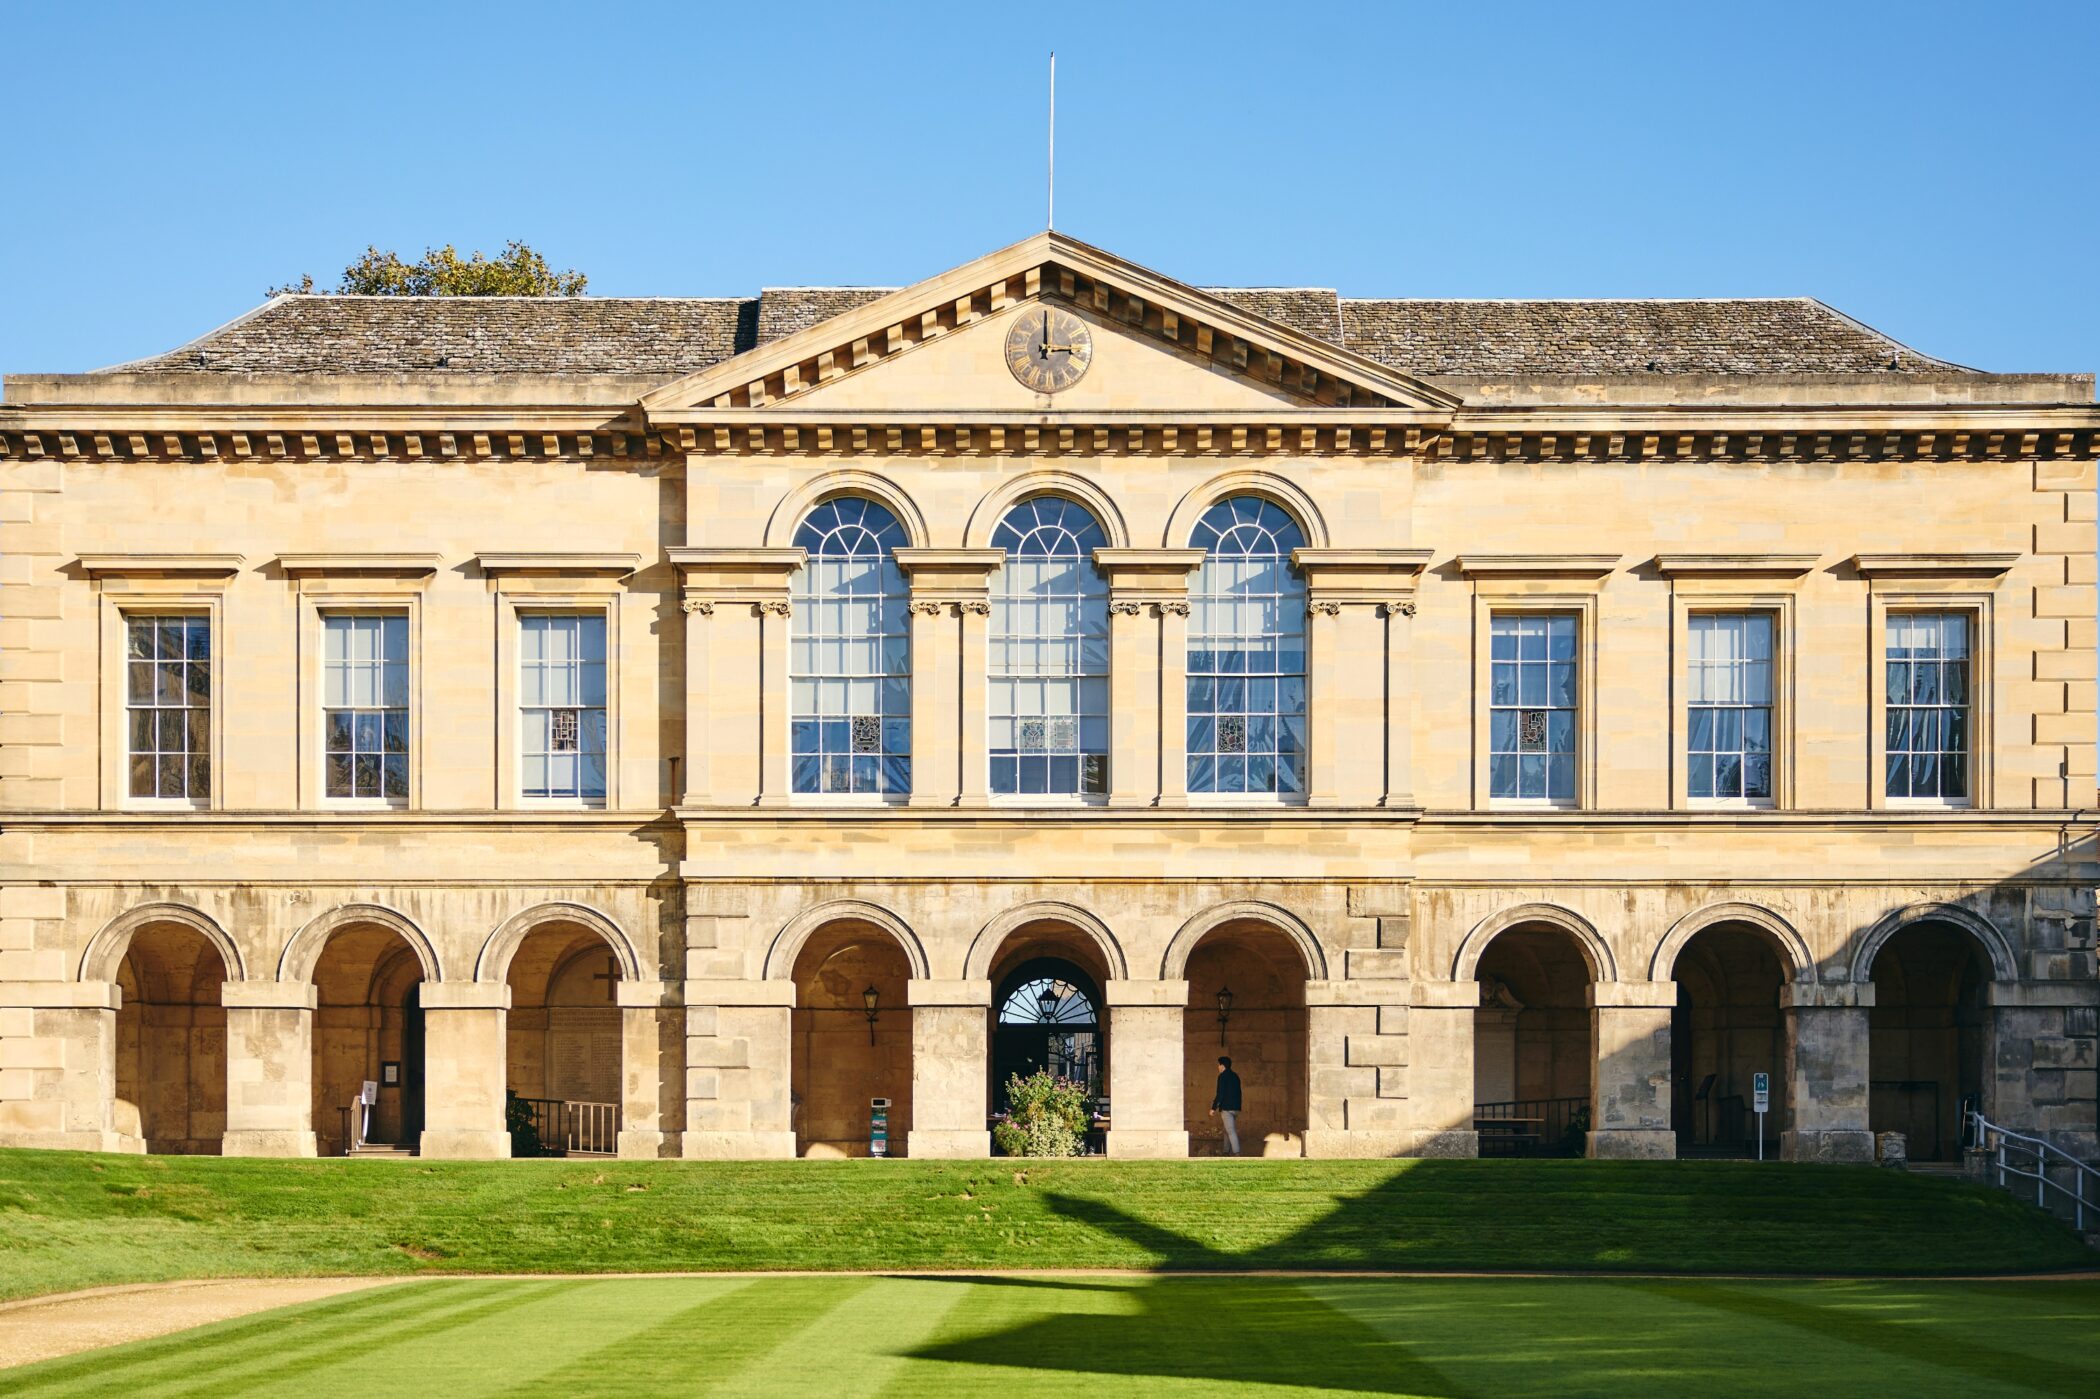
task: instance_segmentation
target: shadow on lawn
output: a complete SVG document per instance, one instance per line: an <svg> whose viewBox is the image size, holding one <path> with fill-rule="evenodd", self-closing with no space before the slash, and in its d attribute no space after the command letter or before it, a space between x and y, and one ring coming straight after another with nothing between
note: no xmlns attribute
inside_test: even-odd
<svg viewBox="0 0 2100 1399"><path fill-rule="evenodd" d="M1002 1331L928 1346L911 1352L919 1360L1100 1375L1172 1377L1463 1399L1469 1392L1413 1353L1410 1348L1321 1301L1284 1278L1161 1278L1130 1284L1051 1278L971 1277L971 1283L1099 1294L1114 1293L1128 1299L1133 1310L1113 1313L1065 1310ZM1054 1212L1135 1242L1173 1268L1224 1273L1264 1266L1260 1255L1227 1255L1184 1235L1141 1221L1107 1203L1059 1194L1048 1199ZM1274 1251L1289 1257L1288 1241ZM1350 1204L1373 1209L1368 1199Z"/></svg>

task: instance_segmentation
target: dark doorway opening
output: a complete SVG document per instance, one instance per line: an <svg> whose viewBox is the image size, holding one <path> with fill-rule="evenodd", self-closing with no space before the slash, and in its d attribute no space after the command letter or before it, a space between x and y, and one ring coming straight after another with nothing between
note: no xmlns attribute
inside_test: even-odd
<svg viewBox="0 0 2100 1399"><path fill-rule="evenodd" d="M1871 969L1876 1001L1870 1012L1870 1128L1875 1132L1903 1132L1910 1160L1952 1161L1960 1159L1964 1100L1983 1106L1987 1006L1986 991L1992 975L1983 949L1969 932L1947 924L1923 923L1897 931L1878 951Z"/></svg>
<svg viewBox="0 0 2100 1399"><path fill-rule="evenodd" d="M1063 958L1039 957L1020 963L1002 982L995 1000L991 1100L995 1113L1009 1110L1008 1085L1012 1078L1044 1071L1085 1085L1089 1095L1098 1098L1106 1081L1107 1038L1098 984L1078 965Z"/></svg>

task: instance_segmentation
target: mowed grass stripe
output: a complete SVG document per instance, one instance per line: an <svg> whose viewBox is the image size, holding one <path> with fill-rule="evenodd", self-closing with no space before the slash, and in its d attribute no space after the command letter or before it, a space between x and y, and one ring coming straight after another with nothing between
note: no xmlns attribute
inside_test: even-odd
<svg viewBox="0 0 2100 1399"><path fill-rule="evenodd" d="M173 1386L164 1391L170 1399L207 1399L264 1392L281 1380L293 1391L306 1392L329 1366L346 1363L353 1371L362 1369L375 1349L396 1347L409 1340L440 1334L453 1335L564 1289L565 1284L554 1282L522 1283L493 1281L452 1284L425 1292L429 1307L420 1313L391 1313L382 1327L362 1326L340 1331L324 1343L317 1338L290 1350L273 1348L245 1363L224 1370L201 1382Z"/></svg>
<svg viewBox="0 0 2100 1399"><path fill-rule="evenodd" d="M1448 1378L1406 1346L1291 1281L1279 1279L1162 1279L1108 1283L1041 1278L992 1284L981 1291L998 1294L980 1310L976 1296L950 1314L963 1324L916 1352L919 1359L942 1366L889 1389L897 1395L912 1393L911 1380L959 1393L1003 1393L1019 1387L1079 1387L1090 1393L1141 1395L1163 1389L1199 1393L1234 1393L1243 1385L1320 1391L1440 1394L1456 1393Z"/></svg>
<svg viewBox="0 0 2100 1399"><path fill-rule="evenodd" d="M785 1393L825 1394L836 1388L840 1375L850 1376L850 1389L861 1394L879 1393L902 1373L920 1368L909 1359L910 1352L937 1329L968 1294L968 1285L959 1282L894 1278L881 1280L834 1305L822 1327L822 1345L797 1344L776 1349L763 1368L768 1383ZM917 1388L924 1394L924 1379Z"/></svg>
<svg viewBox="0 0 2100 1399"><path fill-rule="evenodd" d="M1792 1330L1827 1343L1861 1348L1935 1374L1946 1387L1976 1394L1979 1386L2014 1385L2021 1391L2084 1399L2100 1391L2100 1368L2091 1345L2066 1351L2053 1346L2038 1354L1996 1342L2030 1332L2032 1296L2009 1298L1995 1289L1944 1284L1960 1301L1959 1306L1901 1306L1906 1291L1915 1298L1916 1288L1823 1283L1807 1293L1789 1293L1770 1285L1687 1282L1629 1285L1646 1296L1661 1293L1742 1319L1753 1319ZM2100 1319L2091 1309L2083 1319L2089 1331Z"/></svg>
<svg viewBox="0 0 2100 1399"><path fill-rule="evenodd" d="M1847 1378L1876 1392L1991 1396L2100 1392L2089 1371L2083 1379L2063 1358L2082 1344L2100 1313L2100 1284L2069 1282L2030 1285L1854 1282L1748 1282L1458 1279L1305 1281L1300 1286L1407 1344L1459 1387L1474 1393L1516 1396L1661 1392L1702 1394L1706 1399L1843 1391ZM1991 1355L1987 1337L2012 1333L2057 1359L2055 1370L2035 1353ZM1944 1363L1976 1340L1978 1359Z"/></svg>
<svg viewBox="0 0 2100 1399"><path fill-rule="evenodd" d="M175 1360L186 1373L217 1363L222 1355L237 1356L261 1343L277 1346L311 1326L317 1334L336 1335L346 1326L361 1326L384 1320L392 1313L417 1310L428 1302L416 1296L426 1290L423 1284L406 1283L339 1298L321 1299L159 1337L4 1371L7 1393L61 1394L105 1392L107 1382L141 1383L152 1370ZM94 1382L88 1389L68 1388L81 1379ZM150 1295L140 1299L140 1306L152 1306Z"/></svg>
<svg viewBox="0 0 2100 1399"><path fill-rule="evenodd" d="M874 1284L869 1278L798 1278L747 1282L682 1308L645 1330L630 1334L612 1355L595 1351L559 1369L508 1388L506 1394L542 1399L588 1394L605 1399L662 1395L674 1388L678 1393L761 1392L765 1360L827 1319L834 1308Z"/></svg>

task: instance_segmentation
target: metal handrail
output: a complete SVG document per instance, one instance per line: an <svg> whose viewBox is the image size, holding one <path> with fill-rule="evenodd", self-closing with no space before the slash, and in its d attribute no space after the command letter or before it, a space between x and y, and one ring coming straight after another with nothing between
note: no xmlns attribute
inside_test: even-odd
<svg viewBox="0 0 2100 1399"><path fill-rule="evenodd" d="M1981 1148L1992 1152L1997 1185L2011 1191L2008 1176L2035 1182L2035 1205L2046 1210L2049 1206L2048 1191L2055 1191L2070 1204L2075 1228L2084 1233L2088 1209L2100 1209L2100 1170L2042 1139L2013 1131L1990 1122L1979 1110L1968 1113L1972 1138ZM2052 1164L2071 1168L2072 1186L2067 1186L2049 1177ZM2022 1153L2033 1162L2031 1170L2021 1164L2020 1159L2008 1160L2008 1153Z"/></svg>

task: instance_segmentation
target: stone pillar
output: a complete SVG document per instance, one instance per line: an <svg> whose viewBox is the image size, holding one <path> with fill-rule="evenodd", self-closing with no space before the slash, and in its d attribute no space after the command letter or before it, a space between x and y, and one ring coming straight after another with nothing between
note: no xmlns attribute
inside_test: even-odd
<svg viewBox="0 0 2100 1399"><path fill-rule="evenodd" d="M2100 1150L2100 1132L2096 1132L2096 1079L2100 1072L2100 983L2091 980L1994 981L1987 989L1989 1023L1985 1049L1984 1113L1989 1119L2013 1130L2040 1136L2079 1159L2092 1160Z"/></svg>
<svg viewBox="0 0 2100 1399"><path fill-rule="evenodd" d="M424 1024L424 1128L420 1137L419 1154L432 1159L501 1159L510 1156L510 1140L505 1117L507 1014L511 997L508 983L470 981L424 982L419 992Z"/></svg>
<svg viewBox="0 0 2100 1399"><path fill-rule="evenodd" d="M793 981L693 979L686 982L686 1129L679 1145L682 1157L704 1159L793 1159L797 1149L792 1100L792 1014L796 991Z"/></svg>
<svg viewBox="0 0 2100 1399"><path fill-rule="evenodd" d="M985 804L988 782L985 718L986 694L985 648L988 624L990 574L1004 564L1004 550L910 547L894 550L895 559L910 581L912 692L912 790L909 800L913 806L954 806L967 799L973 804Z"/></svg>
<svg viewBox="0 0 2100 1399"><path fill-rule="evenodd" d="M1407 1022L1411 1065L1409 1106L1412 1129L1411 1154L1426 1157L1478 1157L1478 1136L1474 1121L1475 1020L1480 1004L1479 982L1414 980Z"/></svg>
<svg viewBox="0 0 2100 1399"><path fill-rule="evenodd" d="M1186 803L1185 749L1187 593L1190 572L1202 562L1202 550L1107 548L1095 550L1095 562L1110 584L1110 807L1133 807Z"/></svg>
<svg viewBox="0 0 2100 1399"><path fill-rule="evenodd" d="M115 1020L121 993L115 982L0 981L0 1145L102 1151L143 1151L134 1110L127 1130L120 1130L115 1099Z"/></svg>
<svg viewBox="0 0 2100 1399"><path fill-rule="evenodd" d="M1308 806L1351 807L1393 803L1391 756L1396 744L1408 741L1412 731L1411 705L1398 685L1399 659L1392 635L1403 606L1411 614L1414 583L1431 555L1427 550L1300 547L1291 556L1307 585ZM1402 762L1402 792L1409 782Z"/></svg>
<svg viewBox="0 0 2100 1399"><path fill-rule="evenodd" d="M958 806L983 806L989 803L988 705L988 647L991 604L986 598L969 598L958 604L961 643L958 748L960 768Z"/></svg>
<svg viewBox="0 0 2100 1399"><path fill-rule="evenodd" d="M1184 1017L1188 1007L1189 986L1187 980L1155 981L1111 980L1102 988L1108 1005L1110 1129L1107 1134L1107 1155L1131 1158L1186 1158L1189 1151L1184 1095Z"/></svg>
<svg viewBox="0 0 2100 1399"><path fill-rule="evenodd" d="M1411 1044L1408 1035L1412 984L1404 977L1371 977L1306 982L1309 1087L1306 1153L1309 1157L1387 1157L1408 1154L1410 1147Z"/></svg>
<svg viewBox="0 0 2100 1399"><path fill-rule="evenodd" d="M1599 1159L1674 1159L1676 1143L1671 1121L1672 1059L1670 1037L1671 1011L1678 995L1675 981L1592 982L1587 993L1590 1004L1593 1052L1591 1129L1587 1137L1587 1155Z"/></svg>
<svg viewBox="0 0 2100 1399"><path fill-rule="evenodd" d="M1413 621L1416 611L1416 601L1411 596L1383 603L1386 625L1384 730L1385 748L1385 788L1381 806L1407 808L1415 806L1412 784L1412 752L1416 710L1411 666Z"/></svg>
<svg viewBox="0 0 2100 1399"><path fill-rule="evenodd" d="M758 602L760 673L757 726L759 745L759 806L786 805L791 798L790 710L789 669L792 604L785 599Z"/></svg>
<svg viewBox="0 0 2100 1399"><path fill-rule="evenodd" d="M312 1036L317 994L313 983L242 979L222 984L221 1000L226 1012L227 1118L221 1150L225 1156L316 1157L317 1141L312 1118Z"/></svg>
<svg viewBox="0 0 2100 1399"><path fill-rule="evenodd" d="M681 605L686 619L684 769L682 800L690 804L785 805L790 797L788 683L791 577L805 562L805 551L797 546L724 549L675 546L667 551L681 578Z"/></svg>
<svg viewBox="0 0 2100 1399"><path fill-rule="evenodd" d="M1875 992L1871 982L1829 984L1793 982L1781 986L1780 1001L1786 1024L1787 1099L1792 1125L1781 1133L1780 1154L1785 1160L1870 1163L1876 1158L1869 1118L1869 1020Z"/></svg>
<svg viewBox="0 0 2100 1399"><path fill-rule="evenodd" d="M683 694L684 724L681 803L688 806L708 805L713 800L710 719L712 708L706 686L711 660L711 626L716 604L710 599L689 595L680 602L685 620L685 648L687 679Z"/></svg>
<svg viewBox="0 0 2100 1399"><path fill-rule="evenodd" d="M622 1085L621 1123L616 1147L619 1157L650 1159L662 1156L665 1140L661 1122L662 1083L659 1020L667 1001L667 985L660 981L619 981L614 988L620 1012L622 1036Z"/></svg>
<svg viewBox="0 0 2100 1399"><path fill-rule="evenodd" d="M972 1159L990 1156L988 1121L989 1039L991 984L988 980L934 981L914 978L907 985L912 1017L912 1124L905 1143L905 1154L912 1159Z"/></svg>

